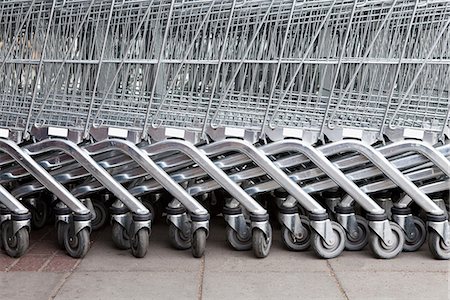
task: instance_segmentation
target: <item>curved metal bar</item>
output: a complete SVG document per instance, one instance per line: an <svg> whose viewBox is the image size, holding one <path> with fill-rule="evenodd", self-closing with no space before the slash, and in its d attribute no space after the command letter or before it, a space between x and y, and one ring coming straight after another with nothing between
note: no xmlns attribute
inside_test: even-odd
<svg viewBox="0 0 450 300"><path fill-rule="evenodd" d="M428 168L417 171L411 172L404 175L409 180L413 182L435 178L439 177L443 175L442 171L435 167L431 167L433 168ZM364 192L369 193L374 193L395 188L398 187L390 180L382 180L375 182L362 186L361 188ZM352 201L351 197L344 197L341 203L343 205L351 205ZM430 210L435 208L434 207L424 207Z"/></svg>
<svg viewBox="0 0 450 300"><path fill-rule="evenodd" d="M326 174L351 195L356 198L363 208L368 211L375 214L383 214L384 210L373 200L360 190L356 184L346 178L344 174L337 168L321 153L313 147L298 140L288 139L273 143L271 148L278 150L273 153L266 153L263 151L259 151L250 143L235 139L229 139L214 143L210 150L209 155L217 155L223 152L235 150L245 153L248 156L262 169L292 196L307 210L314 212L313 209L319 211L319 204L288 177L283 171L276 167L266 155L276 154L291 151L300 152L306 156Z"/></svg>
<svg viewBox="0 0 450 300"><path fill-rule="evenodd" d="M7 207L12 213L17 214L27 214L29 211L23 204L14 197L1 185L0 186L0 203Z"/></svg>
<svg viewBox="0 0 450 300"><path fill-rule="evenodd" d="M384 152L384 156L392 156L401 154L407 152L414 152L422 154L435 164L439 168L448 176L450 177L450 163L445 156L438 151L430 145L423 142L415 141L400 141L393 144L388 147Z"/></svg>
<svg viewBox="0 0 450 300"><path fill-rule="evenodd" d="M385 174L390 179L396 184L416 202L421 207L430 209L427 212L431 214L440 215L444 213L430 198L420 191L418 187L410 181L384 157L381 153L361 142L353 140L343 140L333 144L334 146L335 153L352 151L356 151L362 154L367 158Z"/></svg>
<svg viewBox="0 0 450 300"><path fill-rule="evenodd" d="M250 212L254 214L267 214L266 210L260 205L227 176L222 170L215 166L213 162L208 158L204 152L200 150L190 143L180 140L166 140L146 147L144 150L148 155L154 155L166 150L166 149L177 150L187 155L203 169L207 172L207 174L215 180L233 197Z"/></svg>
<svg viewBox="0 0 450 300"><path fill-rule="evenodd" d="M35 155L51 151L63 151L71 156L93 176L107 188L133 212L137 214L148 214L149 210L138 200L131 195L124 187L116 182L107 171L98 165L93 158L89 156L89 154L74 143L67 140L57 139L48 139L28 146L24 149L31 155Z"/></svg>
<svg viewBox="0 0 450 300"><path fill-rule="evenodd" d="M421 191L427 194L435 193L437 192L448 191L450 188L450 179L433 183L420 187ZM407 207L412 201L411 197L407 195L406 195L396 203L396 206L401 207Z"/></svg>
<svg viewBox="0 0 450 300"><path fill-rule="evenodd" d="M202 206L179 185L171 179L169 175L156 165L154 161L144 152L139 149L135 144L127 141L115 139L109 139L89 146L85 148L90 154L97 154L105 151L106 150L115 149L119 150L128 155L164 187L170 193L179 201L184 205L187 210L195 214L200 215L208 214L207 210Z"/></svg>
<svg viewBox="0 0 450 300"><path fill-rule="evenodd" d="M18 163L37 179L43 185L65 204L73 211L78 214L88 214L90 213L89 209L85 206L76 198L63 186L59 183L49 174L35 161L33 160L31 156L14 143L8 140L0 139L0 150L8 154Z"/></svg>

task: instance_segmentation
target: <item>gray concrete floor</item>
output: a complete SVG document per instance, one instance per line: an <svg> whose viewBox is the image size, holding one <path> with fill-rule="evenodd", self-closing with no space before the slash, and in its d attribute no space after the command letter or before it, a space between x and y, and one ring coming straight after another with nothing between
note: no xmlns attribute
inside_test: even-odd
<svg viewBox="0 0 450 300"><path fill-rule="evenodd" d="M252 252L236 252L226 245L223 220L213 219L205 257L201 259L192 258L190 251L178 251L171 248L167 238L167 226L161 223L154 226L149 251L144 259L135 259L130 252L114 249L108 228L94 234L92 248L83 260L74 260L61 256L59 265L53 261L59 257L55 243L51 238L42 238L29 253L29 261L15 261L0 274L0 299L185 299L347 299L449 299L450 291L449 278L450 262L433 260L425 246L417 253L403 253L393 260L380 260L372 258L368 250L357 252L345 252L337 259L325 260L316 258L311 251L296 253L285 250L281 243L278 230L274 230L274 243L269 257L262 259L253 258ZM21 263L26 270L34 261L44 261L33 271L15 271ZM0 261L8 259L4 253L0 253ZM44 251L41 245L47 245L52 251ZM47 259L46 253L54 253Z"/></svg>

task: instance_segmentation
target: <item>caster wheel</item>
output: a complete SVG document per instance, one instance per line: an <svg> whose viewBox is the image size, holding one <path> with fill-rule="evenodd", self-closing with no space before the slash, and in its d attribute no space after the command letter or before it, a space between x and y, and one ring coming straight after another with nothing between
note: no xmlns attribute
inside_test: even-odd
<svg viewBox="0 0 450 300"><path fill-rule="evenodd" d="M431 229L428 235L428 244L430 251L432 255L435 259L443 260L447 260L450 259L450 246L445 245L445 244L441 237L436 231L432 230Z"/></svg>
<svg viewBox="0 0 450 300"><path fill-rule="evenodd" d="M83 258L87 253L89 249L90 245L90 233L88 228L84 228L75 234L73 229L73 225L64 223L63 222L65 231L64 240L65 249L70 256L74 258Z"/></svg>
<svg viewBox="0 0 450 300"><path fill-rule="evenodd" d="M203 257L205 251L206 245L206 230L205 230L201 228L195 231L193 235L192 242L192 253L195 258L199 258Z"/></svg>
<svg viewBox="0 0 450 300"><path fill-rule="evenodd" d="M250 233L246 238L242 238L236 231L229 226L227 226L226 229L227 242L232 248L238 251L246 251L251 249L252 247L252 237Z"/></svg>
<svg viewBox="0 0 450 300"><path fill-rule="evenodd" d="M60 249L65 249L64 240L65 230L65 226L67 224L61 221L60 221L56 224L57 236L57 243Z"/></svg>
<svg viewBox="0 0 450 300"><path fill-rule="evenodd" d="M13 235L13 226L12 221L7 221L2 224L1 232L1 236L2 244L7 254L12 257L17 258L22 256L27 250L29 246L29 232L27 228L22 228Z"/></svg>
<svg viewBox="0 0 450 300"><path fill-rule="evenodd" d="M47 223L48 211L48 206L46 202L44 201L36 201L36 206L37 207L30 205L29 209L31 214L31 225L33 229L40 229L44 227Z"/></svg>
<svg viewBox="0 0 450 300"><path fill-rule="evenodd" d="M146 254L148 250L149 244L149 238L150 234L148 229L146 228L141 228L133 237L131 240L131 251L134 257L139 258L143 258Z"/></svg>
<svg viewBox="0 0 450 300"><path fill-rule="evenodd" d="M416 230L415 235L412 239L405 237L405 242L403 247L403 251L407 252L411 252L416 251L421 248L421 246L425 243L426 239L427 233L425 222L421 219L415 216L412 218L414 219L414 223Z"/></svg>
<svg viewBox="0 0 450 300"><path fill-rule="evenodd" d="M254 255L258 258L264 258L268 256L272 243L272 230L270 226L269 224L269 226L270 230L268 236L260 229L258 228L254 228L252 232L252 244Z"/></svg>
<svg viewBox="0 0 450 300"><path fill-rule="evenodd" d="M352 236L348 233L346 233L345 248L346 250L353 251L357 251L361 250L368 244L368 240L370 231L368 224L368 222L362 217L358 215L357 214L356 219L358 228L357 230L357 234L356 236Z"/></svg>
<svg viewBox="0 0 450 300"><path fill-rule="evenodd" d="M310 229L308 220L304 217L301 217L301 222L302 224L305 228L307 232L305 235L300 238L294 236L294 235L287 227L283 226L282 225L281 231L281 235L282 241L286 248L291 251L302 251L306 250L310 247L311 243L311 229Z"/></svg>
<svg viewBox="0 0 450 300"><path fill-rule="evenodd" d="M130 249L130 242L128 234L126 229L120 224L116 222L113 222L112 229L112 239L114 244L117 248L121 250L125 250Z"/></svg>
<svg viewBox="0 0 450 300"><path fill-rule="evenodd" d="M333 221L332 222L332 228L334 235L334 242L332 245L328 245L316 231L312 231L312 245L315 252L319 257L327 259L335 258L341 254L345 247L345 238L346 234L344 230L341 225Z"/></svg>
<svg viewBox="0 0 450 300"><path fill-rule="evenodd" d="M177 227L172 223L170 223L169 228L169 240L172 246L176 249L181 250L185 250L191 248L192 244L192 240L189 236L185 236L183 232Z"/></svg>
<svg viewBox="0 0 450 300"><path fill-rule="evenodd" d="M108 210L104 202L98 201L93 201L92 204L94 208L95 212L95 218L91 220L91 222L92 230L96 231L104 227L107 222L109 218L109 215Z"/></svg>
<svg viewBox="0 0 450 300"><path fill-rule="evenodd" d="M393 241L392 245L386 245L379 236L372 232L369 236L369 245L376 258L388 259L393 258L399 254L402 250L404 245L404 234L402 228L395 223L391 222L390 223L392 230L393 237Z"/></svg>

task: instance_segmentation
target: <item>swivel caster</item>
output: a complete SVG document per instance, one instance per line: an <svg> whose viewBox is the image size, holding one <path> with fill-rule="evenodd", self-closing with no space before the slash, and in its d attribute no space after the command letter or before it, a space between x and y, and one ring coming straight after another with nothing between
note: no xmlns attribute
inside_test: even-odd
<svg viewBox="0 0 450 300"><path fill-rule="evenodd" d="M13 221L8 220L2 223L1 231L1 235L2 245L7 254L12 257L17 258L22 256L27 250L29 246L29 230L26 226L21 228L14 234L13 225Z"/></svg>
<svg viewBox="0 0 450 300"><path fill-rule="evenodd" d="M62 223L61 228L63 232L64 236L64 245L65 249L70 256L74 258L80 258L84 257L87 253L89 249L90 245L90 232L88 227L84 227L79 231L75 233L75 227L73 223L69 224L70 223L65 223L59 222Z"/></svg>
<svg viewBox="0 0 450 300"><path fill-rule="evenodd" d="M393 222L389 222L392 230L392 238L391 245L387 245L382 239L381 237L374 233L369 234L369 244L370 248L375 256L375 257L384 259L388 259L393 258L399 254L402 250L404 245L404 234L402 228L397 224Z"/></svg>
<svg viewBox="0 0 450 300"><path fill-rule="evenodd" d="M176 249L181 250L185 250L191 248L192 244L192 241L190 236L184 234L182 230L177 227L172 223L170 223L169 226L169 240L172 246Z"/></svg>
<svg viewBox="0 0 450 300"><path fill-rule="evenodd" d="M268 225L269 229L269 231L267 235L259 228L253 228L252 235L252 246L254 254L257 258L264 258L268 256L272 243L272 229L270 225Z"/></svg>
<svg viewBox="0 0 450 300"><path fill-rule="evenodd" d="M285 226L281 226L281 238L283 243L288 250L293 251L302 251L306 250L310 247L311 243L311 230L308 219L304 216L300 216L300 218L302 225L306 230L304 234L300 236L296 236L290 229Z"/></svg>
<svg viewBox="0 0 450 300"><path fill-rule="evenodd" d="M315 231L312 232L312 246L315 252L318 256L322 258L329 259L334 258L340 255L343 251L345 247L346 235L345 231L340 224L336 223L338 222L331 221L332 230L333 234L333 242L330 244L323 240L322 236Z"/></svg>
<svg viewBox="0 0 450 300"><path fill-rule="evenodd" d="M411 252L416 251L421 248L421 246L425 243L427 235L427 233L426 226L424 221L418 217L414 216L413 219L415 230L414 229L414 233L413 237L405 236L405 242L403 247L403 251L407 252Z"/></svg>
<svg viewBox="0 0 450 300"><path fill-rule="evenodd" d="M130 249L130 240L127 231L127 229L123 227L119 222L113 221L112 224L112 240L114 244L117 248L121 250L125 250Z"/></svg>
<svg viewBox="0 0 450 300"><path fill-rule="evenodd" d="M131 251L134 257L139 258L143 258L146 254L148 250L150 232L148 228L140 228L132 237L130 243L131 247Z"/></svg>
<svg viewBox="0 0 450 300"><path fill-rule="evenodd" d="M246 229L247 234L244 236L242 236L236 231L231 227L229 226L226 227L226 235L228 244L234 249L238 251L246 251L252 249L252 236L250 233L250 228L247 224L247 231Z"/></svg>
<svg viewBox="0 0 450 300"><path fill-rule="evenodd" d="M370 232L367 220L362 217L356 214L357 230L355 233L351 234L348 232L346 233L345 248L346 250L353 251L357 251L361 250L368 244L369 236Z"/></svg>
<svg viewBox="0 0 450 300"><path fill-rule="evenodd" d="M440 235L435 231L434 230L430 230L428 236L428 243L429 249L432 255L435 259L443 260L447 260L450 259L450 245L446 245L444 241Z"/></svg>
<svg viewBox="0 0 450 300"><path fill-rule="evenodd" d="M193 233L192 240L192 253L195 258L199 258L203 257L205 251L206 245L207 231L203 228L199 228Z"/></svg>

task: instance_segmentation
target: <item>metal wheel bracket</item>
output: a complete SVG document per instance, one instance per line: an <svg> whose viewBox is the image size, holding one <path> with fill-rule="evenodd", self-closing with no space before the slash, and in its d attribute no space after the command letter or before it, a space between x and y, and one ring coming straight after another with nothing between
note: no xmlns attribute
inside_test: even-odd
<svg viewBox="0 0 450 300"><path fill-rule="evenodd" d="M124 214L115 214L111 215L111 221L114 221L121 225L123 227L127 229L130 227L131 221L131 215L128 213Z"/></svg>
<svg viewBox="0 0 450 300"><path fill-rule="evenodd" d="M408 240L414 240L415 237L418 233L416 227L415 228L414 218L412 214L404 215L392 214L392 220L396 223L402 228L405 233L405 238Z"/></svg>
<svg viewBox="0 0 450 300"><path fill-rule="evenodd" d="M72 218L71 214L58 214L56 215L55 216L55 220L56 220L55 224L57 224L59 222L63 222L67 224L69 224L70 223Z"/></svg>
<svg viewBox="0 0 450 300"><path fill-rule="evenodd" d="M450 246L450 224L446 221L436 222L432 221L428 221L427 224L427 226L437 232L442 238L446 246Z"/></svg>
<svg viewBox="0 0 450 300"><path fill-rule="evenodd" d="M180 229L184 236L189 237L192 235L193 231L191 231L191 226L192 228L191 222L186 213L182 213L184 214L167 214L167 221L171 223L179 229Z"/></svg>
<svg viewBox="0 0 450 300"><path fill-rule="evenodd" d="M12 221L12 227L14 236L19 230L21 230L22 228L26 228L29 232L31 228L31 221L29 218L28 220Z"/></svg>
<svg viewBox="0 0 450 300"><path fill-rule="evenodd" d="M204 229L206 232L206 237L210 236L209 235L209 221L203 221L199 222L192 222L191 230L192 234L198 230L199 229Z"/></svg>
<svg viewBox="0 0 450 300"><path fill-rule="evenodd" d="M11 214L0 214L0 226L5 222L9 220L11 220Z"/></svg>
<svg viewBox="0 0 450 300"><path fill-rule="evenodd" d="M296 238L300 239L304 237L307 233L307 230L303 225L301 221L300 217L298 213L294 214L286 214L280 213L279 216L279 220Z"/></svg>
<svg viewBox="0 0 450 300"><path fill-rule="evenodd" d="M77 234L82 230L85 228L88 228L90 233L91 231L91 221L89 220L85 220L87 221L73 221L74 234L76 235Z"/></svg>
<svg viewBox="0 0 450 300"><path fill-rule="evenodd" d="M386 245L391 246L394 242L393 238L392 229L390 225L389 220L385 219L387 220L379 221L369 221L369 226L382 240Z"/></svg>
<svg viewBox="0 0 450 300"><path fill-rule="evenodd" d="M325 219L327 220L319 221L310 221L310 225L322 238L325 242L327 244L331 246L334 244L335 240L333 233L333 231L332 224L330 219Z"/></svg>
<svg viewBox="0 0 450 300"><path fill-rule="evenodd" d="M257 228L261 230L264 234L266 238L270 238L271 237L271 233L272 231L270 226L269 221L264 221L262 222L251 222L251 229Z"/></svg>
<svg viewBox="0 0 450 300"><path fill-rule="evenodd" d="M228 225L235 231L236 231L239 236L244 239L245 239L252 234L251 233L247 225L246 219L245 218L243 214L230 215L224 214L224 218ZM253 227L253 221L252 223L252 229Z"/></svg>
<svg viewBox="0 0 450 300"><path fill-rule="evenodd" d="M355 237L357 237L358 233L358 225L356 217L357 216L353 213L348 214L336 213L336 218L338 222L350 236Z"/></svg>
<svg viewBox="0 0 450 300"><path fill-rule="evenodd" d="M150 220L146 221L133 221L135 220L131 221L130 229L128 232L133 234L133 236L137 234L139 230L143 229L144 228L149 230L150 233L151 227L151 222Z"/></svg>

